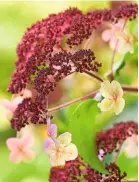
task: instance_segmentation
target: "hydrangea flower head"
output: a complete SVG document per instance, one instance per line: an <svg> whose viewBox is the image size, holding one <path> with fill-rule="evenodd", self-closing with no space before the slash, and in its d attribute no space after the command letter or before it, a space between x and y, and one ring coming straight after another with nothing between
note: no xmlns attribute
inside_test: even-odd
<svg viewBox="0 0 139 182"><path fill-rule="evenodd" d="M104 98L99 104L98 102L98 106L101 110L102 111L106 111L113 110L115 113L117 115L122 112L123 109L125 105L125 100L121 97L123 97L123 91L120 84L116 81L114 79L111 83L108 81L104 81L101 85L100 92Z"/></svg>
<svg viewBox="0 0 139 182"><path fill-rule="evenodd" d="M34 138L31 136L24 136L21 138L9 138L6 142L7 145L10 151L11 151L10 156L10 160L14 163L20 163L22 160L26 162L32 160L34 158L35 154L33 150L30 148L33 146L34 142Z"/></svg>

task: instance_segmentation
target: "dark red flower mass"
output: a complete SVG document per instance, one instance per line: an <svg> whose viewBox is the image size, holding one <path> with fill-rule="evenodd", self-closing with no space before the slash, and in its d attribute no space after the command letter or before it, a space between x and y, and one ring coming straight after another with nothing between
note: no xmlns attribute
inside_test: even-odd
<svg viewBox="0 0 139 182"><path fill-rule="evenodd" d="M96 138L98 149L103 149L105 153L105 154L112 153L114 151L118 151L120 145L129 137L135 134L137 135L138 133L138 124L133 121L129 121L127 122L121 122L114 125L114 127L102 132L98 133Z"/></svg>
<svg viewBox="0 0 139 182"><path fill-rule="evenodd" d="M66 164L63 168L59 168L53 167L50 172L50 176L49 181L52 182L121 182L121 181L126 175L126 173L121 174L121 172L118 166L115 165L117 164L112 163L108 165L106 165L106 169L108 170L109 174L107 175L105 175L96 171L93 169L88 165L79 157L72 161L66 162Z"/></svg>
<svg viewBox="0 0 139 182"><path fill-rule="evenodd" d="M45 107L40 105L46 102L46 98L49 93L55 89L56 84L67 76L75 72L83 72L90 71L97 72L102 64L97 62L94 54L92 50L88 49L84 46L82 44L84 40L87 41L90 37L93 31L94 31L104 22L111 22L116 23L118 19L122 18L126 19L132 19L136 18L137 14L137 4L125 4L120 7L114 11L110 10L97 10L84 14L76 8L71 8L61 13L51 15L47 18L37 22L27 29L21 41L17 47L17 55L16 68L11 78L11 81L9 85L9 91L13 94L18 94L24 89L29 87L35 89L36 93L36 99L24 100L22 104L17 108L11 121L12 127L18 130L22 127L31 122L34 123L43 123L41 116L42 113L47 112ZM42 102L37 102L38 99ZM64 45L62 44L64 39ZM30 112L28 108L32 110Z"/></svg>

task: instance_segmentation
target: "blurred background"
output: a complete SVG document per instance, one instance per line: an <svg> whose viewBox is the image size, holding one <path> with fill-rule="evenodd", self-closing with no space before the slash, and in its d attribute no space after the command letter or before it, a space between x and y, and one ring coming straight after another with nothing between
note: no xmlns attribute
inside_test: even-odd
<svg viewBox="0 0 139 182"><path fill-rule="evenodd" d="M10 99L11 95L7 91L8 84L10 80L10 77L15 68L14 64L16 59L16 47L27 27L31 26L31 24L46 17L50 14L59 12L71 7L76 7L85 12L96 9L115 8L123 2L99 1L87 1L76 1L78 2L70 1L62 1L57 2L53 1L41 2L4 2L0 1L0 103L5 98ZM45 153L43 152L42 141L46 134L46 128L42 126L33 126L24 129L24 132L31 134L35 137L36 143L35 149L38 153L36 158L33 162L28 164L22 163L18 165L12 164L9 160L9 152L5 144L6 139L16 135L15 131L10 128L10 124L6 117L6 111L0 104L0 182L47 182L49 177L50 164ZM60 104L80 96L93 90L100 87L96 80L86 75L80 74L75 74L61 81L54 92L49 97L49 108ZM96 35L92 43L92 48L96 55L97 60L103 64L103 66L100 70L100 75L105 76L109 70L110 66L110 61L112 54L112 52L108 44L102 41L101 36L104 27L100 27L102 28L96 32ZM137 85L137 49L127 62L123 67L122 71L117 71L116 77L122 84ZM126 93L124 96L127 104L123 112L116 118L111 118L112 122L131 120L137 121L137 94ZM66 131L67 123L71 107L55 113L54 122L58 124L59 133ZM134 36L137 43L137 20L128 24L130 30ZM115 61L116 70L118 65L122 63L123 57L117 53ZM138 166L136 165L130 170L134 177L138 174L134 172Z"/></svg>

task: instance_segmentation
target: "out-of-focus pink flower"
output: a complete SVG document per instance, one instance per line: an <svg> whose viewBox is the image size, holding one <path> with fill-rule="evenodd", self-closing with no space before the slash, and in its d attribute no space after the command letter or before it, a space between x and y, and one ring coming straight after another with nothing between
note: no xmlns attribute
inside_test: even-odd
<svg viewBox="0 0 139 182"><path fill-rule="evenodd" d="M109 42L110 47L113 51L115 48L117 43L117 51L122 54L124 54L128 52L132 53L134 52L133 45L133 36L126 30L125 29L123 30L124 25L125 21L125 20L120 19L122 20L119 20L117 24L111 25L110 24L110 28L105 30L104 32L103 30L102 36L102 40L106 42Z"/></svg>
<svg viewBox="0 0 139 182"><path fill-rule="evenodd" d="M32 97L32 92L30 90L26 89L24 90L18 95L14 97L11 101L7 99L3 99L2 101L2 105L6 110L7 114L6 114L8 119L11 119L13 115L13 113L16 109L18 105L22 102L24 98L27 98Z"/></svg>
<svg viewBox="0 0 139 182"><path fill-rule="evenodd" d="M27 162L33 159L35 155L34 151L30 148L33 146L34 142L34 138L31 136L24 136L21 138L9 138L6 142L7 145L10 151L11 151L10 156L10 160L14 163L20 163L23 159L23 161Z"/></svg>
<svg viewBox="0 0 139 182"><path fill-rule="evenodd" d="M125 151L128 158L132 158L137 156L138 152L138 135L132 135L132 136L126 139L125 144Z"/></svg>

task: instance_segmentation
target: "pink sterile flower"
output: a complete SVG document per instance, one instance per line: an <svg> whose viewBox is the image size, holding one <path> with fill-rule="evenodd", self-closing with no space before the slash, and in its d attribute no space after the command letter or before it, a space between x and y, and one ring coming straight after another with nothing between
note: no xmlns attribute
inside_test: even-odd
<svg viewBox="0 0 139 182"><path fill-rule="evenodd" d="M119 20L117 24L111 25L110 24L110 28L105 30L104 32L103 30L102 36L102 40L106 42L109 42L110 47L113 51L115 48L117 43L117 51L122 54L124 54L128 52L133 53L134 49L133 51L133 37L128 31L124 29L123 31L123 29L125 22L125 20L121 20L123 19Z"/></svg>
<svg viewBox="0 0 139 182"><path fill-rule="evenodd" d="M11 151L10 156L10 160L14 163L20 163L22 160L26 162L31 160L33 159L35 155L34 151L32 151L31 147L33 146L34 142L34 138L31 136L24 136L21 138L9 138L6 142L7 145L10 151Z"/></svg>
<svg viewBox="0 0 139 182"><path fill-rule="evenodd" d="M26 98L32 97L32 94L30 90L26 89L24 90L20 93L20 94L15 97L10 101L7 99L3 99L2 102L3 107L6 109L7 114L6 114L8 119L11 119L12 117L14 112L19 104L22 103L23 99Z"/></svg>
<svg viewBox="0 0 139 182"><path fill-rule="evenodd" d="M132 136L127 138L125 142L125 151L128 158L132 158L137 156L138 152L138 135L132 135Z"/></svg>

